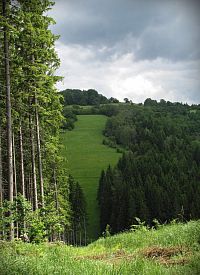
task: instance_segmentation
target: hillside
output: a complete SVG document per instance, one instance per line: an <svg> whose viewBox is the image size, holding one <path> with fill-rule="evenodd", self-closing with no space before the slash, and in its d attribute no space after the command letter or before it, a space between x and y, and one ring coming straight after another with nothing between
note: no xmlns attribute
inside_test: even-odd
<svg viewBox="0 0 200 275"><path fill-rule="evenodd" d="M185 221L187 220L200 218L200 211L199 207L200 195L199 175L200 167L200 110L198 105L190 106L186 104L167 102L163 100L159 102L150 99L146 99L143 105L136 105L132 104L125 108L121 108L117 115L108 118L105 129L106 143L115 146L122 146L126 151L114 169L109 168L102 173L99 189L98 199L100 206L100 215L101 233L105 230L107 224L109 224L113 233L120 232L130 228L130 225L134 223L134 217L138 217L152 225L155 218L164 223L178 217Z"/></svg>
<svg viewBox="0 0 200 275"><path fill-rule="evenodd" d="M12 243L0 242L0 275L20 275L24 274L35 275L49 275L56 274L77 275L81 274L96 275L116 274L131 275L135 274L152 275L160 274L165 275L174 275L187 274L197 275L200 271L200 221L192 221L186 224L177 224L174 222L168 225L158 225L158 230L152 229L150 230L141 225L134 231L100 239L86 247L75 247L59 244L43 244L37 245L18 242Z"/></svg>
<svg viewBox="0 0 200 275"><path fill-rule="evenodd" d="M78 120L75 124L75 129L72 131L68 131L63 134L62 139L64 146L63 150L63 154L66 159L66 166L68 170L73 176L80 184L83 188L85 195L87 204L88 220L88 237L94 239L98 236L99 232L99 215L97 203L97 189L101 170L106 168L109 164L113 166L117 163L118 160L121 155L117 153L115 149L110 148L102 144L103 138L102 132L105 126L106 121L107 117L100 115L80 115L82 116L77 116Z"/></svg>

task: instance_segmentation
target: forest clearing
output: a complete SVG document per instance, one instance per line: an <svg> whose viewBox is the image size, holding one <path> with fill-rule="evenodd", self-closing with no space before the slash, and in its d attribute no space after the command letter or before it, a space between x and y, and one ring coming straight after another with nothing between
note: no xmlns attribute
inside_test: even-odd
<svg viewBox="0 0 200 275"><path fill-rule="evenodd" d="M99 218L99 212L97 200L97 192L100 174L102 170L107 168L108 165L115 166L121 154L116 152L116 149L111 148L102 144L103 140L103 135L102 133L105 127L106 120L106 116L100 115L77 115L78 120L75 124L75 129L71 131L68 131L62 134L62 142L64 146L62 150L68 172L73 175L74 179L78 181L83 189L86 198L88 219L88 230L87 234L89 239L96 239L100 235Z"/></svg>

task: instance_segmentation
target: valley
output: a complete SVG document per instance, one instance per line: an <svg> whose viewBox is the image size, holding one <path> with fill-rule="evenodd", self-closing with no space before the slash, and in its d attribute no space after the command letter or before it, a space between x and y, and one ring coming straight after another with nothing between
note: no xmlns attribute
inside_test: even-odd
<svg viewBox="0 0 200 275"><path fill-rule="evenodd" d="M121 154L116 152L116 150L102 144L103 138L102 130L104 130L107 117L102 115L77 115L78 120L75 124L74 130L63 133L62 138L63 147L62 151L68 171L80 184L83 189L86 198L88 218L88 230L87 234L90 239L95 239L100 235L99 220L99 213L97 201L97 190L100 176L102 169L106 169L109 165L114 166L117 162L121 155Z"/></svg>

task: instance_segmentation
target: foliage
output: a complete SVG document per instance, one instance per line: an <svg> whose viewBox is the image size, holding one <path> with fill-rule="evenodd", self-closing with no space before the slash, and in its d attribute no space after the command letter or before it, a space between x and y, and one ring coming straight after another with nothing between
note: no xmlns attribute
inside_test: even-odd
<svg viewBox="0 0 200 275"><path fill-rule="evenodd" d="M69 223L69 214L68 189L66 177L62 164L63 160L60 155L60 127L63 121L61 96L54 86L61 78L54 74L59 66L60 61L55 50L55 42L58 37L51 32L50 27L55 21L47 16L47 12L53 5L53 1L43 0L35 0L27 1L23 0L13 1L2 1L6 6L5 11L2 17L2 5L0 5L1 18L0 23L0 44L5 45L5 36L8 40L8 49L0 47L0 88L1 92L0 101L0 141L0 148L2 153L0 157L0 194L4 201L1 211L2 224L1 222L0 238L13 238L12 221L15 225L14 232L16 237L27 231L31 241L40 241L45 237L58 238L65 224ZM8 85L10 89L12 114L7 116ZM6 139L9 131L11 137L9 146ZM13 125L8 130L8 116ZM9 73L5 74L4 68L7 63Z"/></svg>
<svg viewBox="0 0 200 275"><path fill-rule="evenodd" d="M63 129L73 130L74 126L74 124L77 120L77 117L74 111L73 110L73 109L65 107L64 107L63 111L63 115L65 119L63 122L63 125L60 127Z"/></svg>
<svg viewBox="0 0 200 275"><path fill-rule="evenodd" d="M109 99L108 99L104 96L103 95L98 93L96 90L92 89L86 90L88 91L83 90L73 89L67 89L61 92L64 97L64 105L76 105L85 106L90 105L94 106L95 105L97 106L101 104L116 103L120 102L116 99L112 97Z"/></svg>
<svg viewBox="0 0 200 275"><path fill-rule="evenodd" d="M100 207L100 219L101 231L103 232L108 223L111 227L113 233L128 229L132 224L135 216L142 220L146 220L148 224L152 226L154 218L163 223L171 220L175 218L182 220L197 219L200 217L199 204L200 197L199 174L200 169L199 140L200 109L198 105L189 106L178 103L172 103L161 100L160 103L147 99L144 106L130 105L126 108L120 108L118 114L108 119L104 133L106 137L104 142L112 147L121 146L125 150L117 165L114 169L108 168L103 172L99 181L99 188L98 199Z"/></svg>
<svg viewBox="0 0 200 275"><path fill-rule="evenodd" d="M18 196L12 204L8 201L4 201L3 205L0 209L0 214L2 218L0 222L0 232L4 231L5 236L8 232L7 225L11 219L18 228L19 228L17 240L19 238L25 241L37 243L47 240L53 236L56 240L59 233L63 232L64 226L68 225L68 220L65 215L61 215L60 211L56 210L53 204L48 204L43 208L33 211L32 208L31 203L20 194ZM11 212L12 214L8 216L6 213Z"/></svg>
<svg viewBox="0 0 200 275"><path fill-rule="evenodd" d="M71 209L71 226L70 230L72 230L73 238L67 242L70 243L74 245L78 245L76 244L82 245L87 243L86 234L87 215L86 210L86 203L84 194L82 189L79 183L75 181L73 177L70 174L68 179L69 187L69 201Z"/></svg>

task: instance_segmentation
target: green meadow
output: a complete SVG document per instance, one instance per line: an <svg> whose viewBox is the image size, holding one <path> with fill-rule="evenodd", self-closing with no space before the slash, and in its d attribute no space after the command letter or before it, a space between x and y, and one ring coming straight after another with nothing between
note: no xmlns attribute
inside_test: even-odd
<svg viewBox="0 0 200 275"><path fill-rule="evenodd" d="M106 169L108 165L114 166L117 162L121 153L117 153L116 150L102 144L103 138L102 132L106 124L107 117L102 115L79 115L74 130L65 132L62 136L63 148L63 155L65 158L66 167L71 175L79 182L83 189L86 198L88 218L88 237L92 240L96 239L100 234L99 227L99 213L97 201L96 199L97 195L98 182L102 169Z"/></svg>
<svg viewBox="0 0 200 275"><path fill-rule="evenodd" d="M132 231L100 239L86 247L73 247L57 243L30 244L21 242L0 242L0 274L5 275L69 275L138 275L200 275L200 221L191 221L185 224L179 223L174 223L167 225L159 225L157 229L149 229L140 225Z"/></svg>

